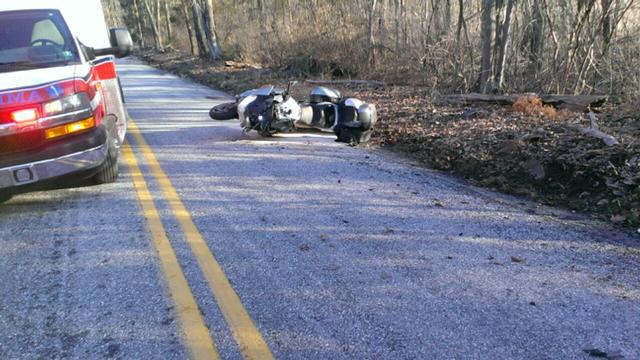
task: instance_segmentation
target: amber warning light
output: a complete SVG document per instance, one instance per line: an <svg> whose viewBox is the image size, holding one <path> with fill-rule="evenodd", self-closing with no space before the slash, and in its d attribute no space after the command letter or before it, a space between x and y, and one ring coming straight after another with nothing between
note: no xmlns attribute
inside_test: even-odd
<svg viewBox="0 0 640 360"><path fill-rule="evenodd" d="M84 131L95 127L95 121L93 117L80 121L75 122L52 128L45 130L45 139L49 140L63 136Z"/></svg>

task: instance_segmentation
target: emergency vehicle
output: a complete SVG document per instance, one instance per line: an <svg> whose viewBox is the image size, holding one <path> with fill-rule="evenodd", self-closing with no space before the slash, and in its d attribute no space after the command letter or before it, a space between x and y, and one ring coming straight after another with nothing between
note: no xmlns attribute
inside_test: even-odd
<svg viewBox="0 0 640 360"><path fill-rule="evenodd" d="M91 179L98 184L116 181L118 174L118 152L126 134L127 118L123 98L113 58L127 56L132 50L131 36L126 29L107 29L100 0L2 0L0 4L0 201L14 194L54 185L73 185L84 179Z"/></svg>

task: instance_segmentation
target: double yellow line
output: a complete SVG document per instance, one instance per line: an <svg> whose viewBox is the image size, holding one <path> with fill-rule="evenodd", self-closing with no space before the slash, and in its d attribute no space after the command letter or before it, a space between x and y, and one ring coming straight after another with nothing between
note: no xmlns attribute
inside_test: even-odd
<svg viewBox="0 0 640 360"><path fill-rule="evenodd" d="M179 223L185 238L190 247L227 323L243 357L248 360L275 359L267 344L253 322L230 283L208 246L167 175L162 169L153 152L134 122L130 121L129 126L131 135L135 141L138 151L148 166L151 174L158 184L171 209L173 215ZM122 148L125 161L131 171L136 192L158 253L171 297L173 299L183 332L185 342L193 359L219 359L220 357L176 256L165 230L133 150L128 143Z"/></svg>

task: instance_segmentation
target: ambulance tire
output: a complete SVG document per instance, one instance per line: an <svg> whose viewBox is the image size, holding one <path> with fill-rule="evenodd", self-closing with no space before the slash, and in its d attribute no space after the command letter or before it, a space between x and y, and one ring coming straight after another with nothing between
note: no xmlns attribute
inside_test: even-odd
<svg viewBox="0 0 640 360"><path fill-rule="evenodd" d="M95 184L104 184L111 183L115 182L118 178L119 173L118 158L118 154L119 152L115 144L115 140L110 140L109 143L107 158L103 164L100 167L94 178Z"/></svg>
<svg viewBox="0 0 640 360"><path fill-rule="evenodd" d="M0 204L4 204L2 203L9 201L12 197L12 195L6 194L0 194Z"/></svg>

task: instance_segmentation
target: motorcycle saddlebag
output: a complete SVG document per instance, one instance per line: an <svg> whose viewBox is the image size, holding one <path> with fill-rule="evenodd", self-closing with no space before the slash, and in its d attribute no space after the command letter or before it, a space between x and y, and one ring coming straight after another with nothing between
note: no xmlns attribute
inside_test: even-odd
<svg viewBox="0 0 640 360"><path fill-rule="evenodd" d="M348 98L340 103L340 123L347 127L356 128L363 130L368 130L372 128L377 121L377 112L374 105L365 103L358 99Z"/></svg>
<svg viewBox="0 0 640 360"><path fill-rule="evenodd" d="M365 143L370 141L374 126L377 121L377 114L376 107L371 104L367 104L357 99L346 99L340 103L340 116L338 125L334 129L338 141L352 144Z"/></svg>

